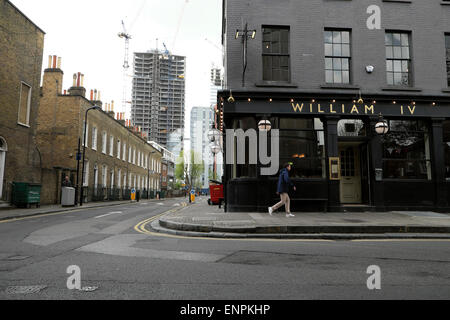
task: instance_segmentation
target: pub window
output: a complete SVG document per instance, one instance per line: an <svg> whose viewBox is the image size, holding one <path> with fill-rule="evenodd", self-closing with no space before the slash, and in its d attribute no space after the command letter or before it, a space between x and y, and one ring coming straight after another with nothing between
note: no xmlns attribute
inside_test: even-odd
<svg viewBox="0 0 450 320"><path fill-rule="evenodd" d="M23 82L21 82L21 86L20 97L18 115L18 123L27 126L29 126L30 111L31 105L31 86L28 85Z"/></svg>
<svg viewBox="0 0 450 320"><path fill-rule="evenodd" d="M234 154L235 158L233 162L233 168L232 172L233 174L233 178L253 177L257 177L257 164L250 164L250 144L251 142L249 138L245 138L245 164L237 164L238 156L238 140L239 139L235 138L234 145ZM252 117L245 117L243 118L235 119L233 123L233 130L241 129L245 132L250 129L252 129L257 133L257 126L256 119ZM254 143L258 142L253 141Z"/></svg>
<svg viewBox="0 0 450 320"><path fill-rule="evenodd" d="M445 36L446 52L446 53L447 77L448 86L450 87L450 34L446 34Z"/></svg>
<svg viewBox="0 0 450 320"><path fill-rule="evenodd" d="M280 140L279 144L280 146L280 170L283 163L292 162L293 166L290 175L293 178L326 178L325 153L325 141L324 137L323 124L321 120L317 118L310 118L306 119L300 118L280 118L278 124Z"/></svg>
<svg viewBox="0 0 450 320"><path fill-rule="evenodd" d="M407 86L411 85L411 70L410 47L410 37L409 33L391 32L386 32L385 36L386 56L387 85Z"/></svg>
<svg viewBox="0 0 450 320"><path fill-rule="evenodd" d="M448 120L443 122L443 137L445 153L445 168L446 180L450 180L450 120Z"/></svg>
<svg viewBox="0 0 450 320"><path fill-rule="evenodd" d="M390 120L389 123L390 131L383 139L383 166L384 178L389 179L418 179L431 180L432 178L430 155L430 138L427 124L422 121L412 121Z"/></svg>
<svg viewBox="0 0 450 320"><path fill-rule="evenodd" d="M326 30L324 34L325 50L325 73L326 83L349 84L350 82L350 68L351 52L350 48L351 44L349 31L338 31Z"/></svg>
<svg viewBox="0 0 450 320"><path fill-rule="evenodd" d="M263 64L263 80L267 81L290 82L290 66L289 43L290 31L289 27L262 27L263 37L263 48L262 52Z"/></svg>

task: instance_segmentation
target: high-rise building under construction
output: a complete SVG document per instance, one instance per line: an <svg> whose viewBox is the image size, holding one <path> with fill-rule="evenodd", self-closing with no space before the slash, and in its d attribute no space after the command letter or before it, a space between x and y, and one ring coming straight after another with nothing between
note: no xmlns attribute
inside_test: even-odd
<svg viewBox="0 0 450 320"><path fill-rule="evenodd" d="M174 55L167 51L153 50L146 52L138 52L134 53L134 73L132 95L132 103L131 114L132 120L135 126L140 126L144 132L148 133L149 140L168 147L169 136L176 131L184 133L185 105L185 79L186 57ZM183 142L183 135L181 135L179 142L182 148Z"/></svg>

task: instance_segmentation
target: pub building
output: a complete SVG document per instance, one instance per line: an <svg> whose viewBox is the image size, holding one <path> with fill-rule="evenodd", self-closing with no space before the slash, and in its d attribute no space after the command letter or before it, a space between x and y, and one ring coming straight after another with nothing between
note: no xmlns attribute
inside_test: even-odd
<svg viewBox="0 0 450 320"><path fill-rule="evenodd" d="M374 211L419 210L450 212L450 7L438 1L414 0L404 3L385 1L379 3L382 13L390 12L379 31L366 28L366 19L350 19L349 15L359 11L366 18L366 1L283 1L276 5L265 0L253 1L224 0L223 44L225 48L225 90L218 93L217 127L223 134L224 164L227 153L227 129L268 131L269 153L272 133L279 135L279 167L288 162L294 163L289 175L298 190L290 190L292 211ZM226 163L224 172L225 208L226 212L267 212L268 207L279 201L276 191L278 175L266 176L261 174L262 165L258 155L258 164L249 164L250 139L246 139L246 164ZM411 19L411 14L417 17L435 12L432 22L425 19ZM233 154L236 158L237 142L235 138ZM444 13L437 18L440 9Z"/></svg>

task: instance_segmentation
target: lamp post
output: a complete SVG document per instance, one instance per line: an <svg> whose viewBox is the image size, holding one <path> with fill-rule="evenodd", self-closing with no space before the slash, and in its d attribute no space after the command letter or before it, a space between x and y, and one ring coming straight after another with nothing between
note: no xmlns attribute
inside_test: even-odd
<svg viewBox="0 0 450 320"><path fill-rule="evenodd" d="M84 185L85 165L85 155L87 139L86 133L87 129L87 122L88 112L91 110L100 110L102 109L98 106L94 105L94 106L87 109L85 115L84 131L83 138L84 139L83 144L83 149L82 168L82 177L81 182L80 201L80 206L84 205L83 204L83 189Z"/></svg>
<svg viewBox="0 0 450 320"><path fill-rule="evenodd" d="M151 155L155 153L156 153L156 151L152 151L149 153L149 157L147 162L148 170L147 188L147 197L149 200L150 196L149 184L150 174L150 167L149 163L151 160Z"/></svg>
<svg viewBox="0 0 450 320"><path fill-rule="evenodd" d="M222 153L221 140L222 132L217 129L213 128L208 132L208 140L213 143L210 146L211 151L214 155L213 174L216 180L217 170L217 165L216 160L217 156L221 151Z"/></svg>
<svg viewBox="0 0 450 320"><path fill-rule="evenodd" d="M236 30L236 34L235 38L237 39L242 36L243 53L242 51L243 66L242 83L242 87L245 87L245 74L247 66L247 50L248 40L249 38L254 39L255 39L256 34L256 30L248 30L248 23L246 23L244 29L242 30L240 29Z"/></svg>

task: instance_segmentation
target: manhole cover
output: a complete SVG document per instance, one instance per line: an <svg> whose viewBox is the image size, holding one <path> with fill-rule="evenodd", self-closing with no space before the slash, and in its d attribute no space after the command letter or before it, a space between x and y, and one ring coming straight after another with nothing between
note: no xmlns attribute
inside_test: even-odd
<svg viewBox="0 0 450 320"><path fill-rule="evenodd" d="M33 294L38 293L48 287L46 286L11 286L13 287L9 287L5 290L6 294Z"/></svg>

